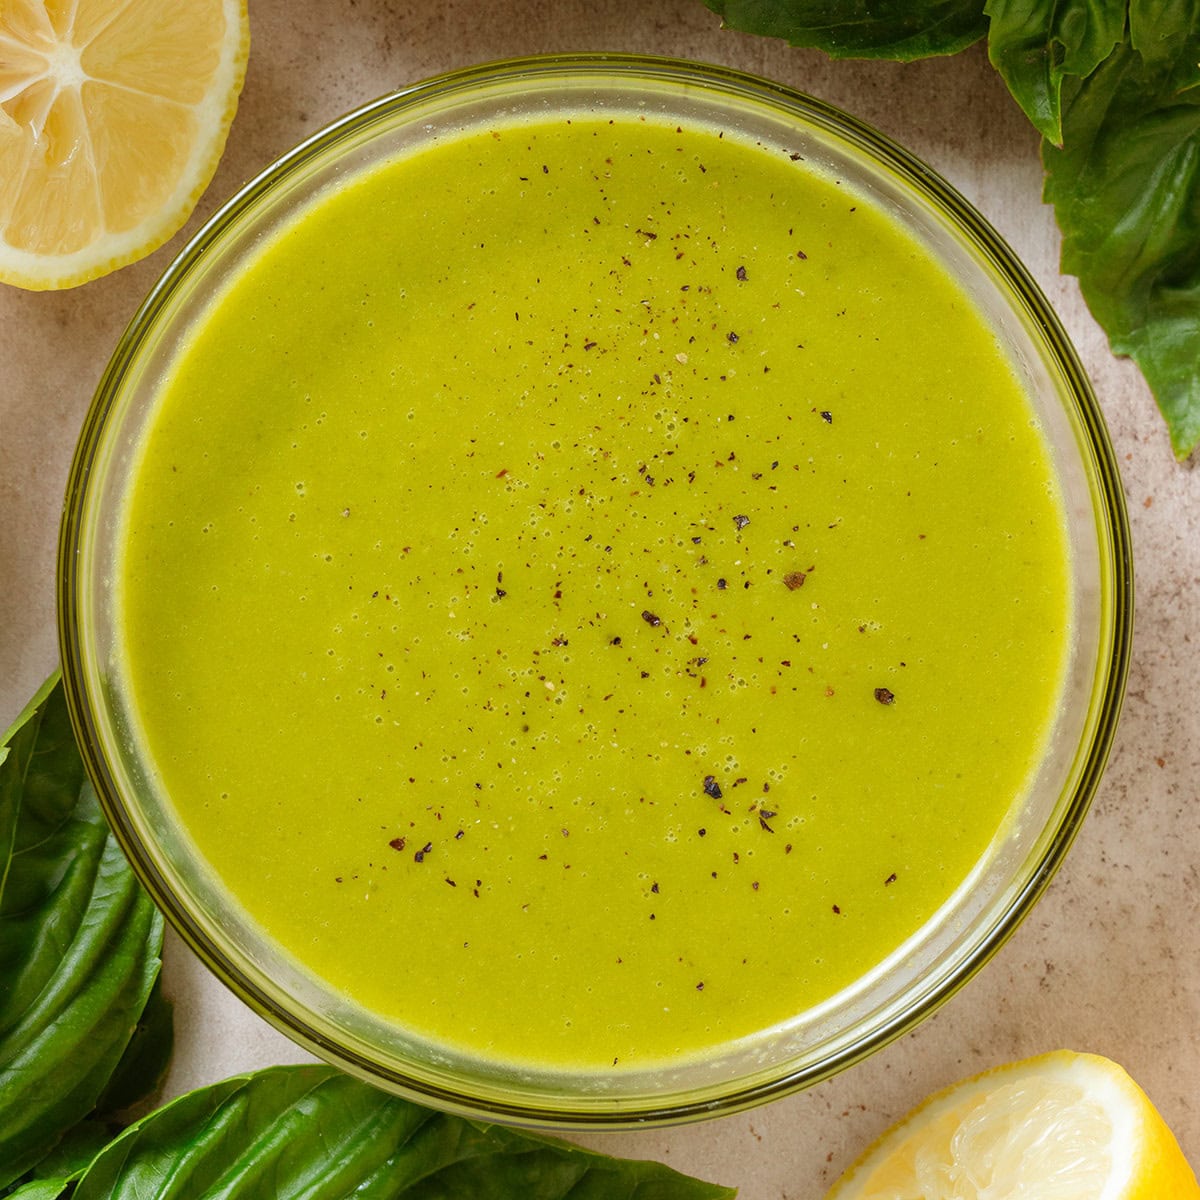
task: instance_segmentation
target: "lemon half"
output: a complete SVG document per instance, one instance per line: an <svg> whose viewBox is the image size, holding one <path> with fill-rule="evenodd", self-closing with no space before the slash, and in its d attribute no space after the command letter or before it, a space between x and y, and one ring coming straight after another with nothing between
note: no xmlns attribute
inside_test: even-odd
<svg viewBox="0 0 1200 1200"><path fill-rule="evenodd" d="M4 0L0 5L0 281L38 290L75 286L143 257L167 240L185 222L216 169L236 107L244 76L250 36L245 0Z"/></svg>
<svg viewBox="0 0 1200 1200"><path fill-rule="evenodd" d="M1120 1066L1100 1056L1060 1051L991 1070L936 1094L885 1133L835 1185L826 1200L1192 1200L1200 1195L1196 1179L1174 1136L1145 1094Z"/></svg>

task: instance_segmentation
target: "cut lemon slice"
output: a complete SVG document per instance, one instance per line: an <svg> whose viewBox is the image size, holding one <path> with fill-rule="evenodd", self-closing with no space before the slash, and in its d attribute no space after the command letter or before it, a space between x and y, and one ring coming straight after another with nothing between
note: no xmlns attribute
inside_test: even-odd
<svg viewBox="0 0 1200 1200"><path fill-rule="evenodd" d="M826 1200L1060 1200L1190 1200L1200 1196L1200 1187L1173 1134L1144 1093L1120 1066L1103 1057L1061 1051L998 1068L953 1086L931 1098L890 1129L834 1186Z"/></svg>
<svg viewBox="0 0 1200 1200"><path fill-rule="evenodd" d="M182 226L216 169L241 90L249 41L245 0L0 0L0 280L33 289L64 288L97 277L149 254Z"/></svg>

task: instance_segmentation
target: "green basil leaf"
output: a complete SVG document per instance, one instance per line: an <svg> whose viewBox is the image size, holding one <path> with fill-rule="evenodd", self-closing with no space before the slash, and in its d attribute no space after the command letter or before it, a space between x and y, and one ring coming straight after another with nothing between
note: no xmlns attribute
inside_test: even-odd
<svg viewBox="0 0 1200 1200"><path fill-rule="evenodd" d="M94 1108L131 1039L160 968L162 919L133 875L106 824L76 747L60 683L52 678L5 736L0 752L0 1188L18 1179Z"/></svg>
<svg viewBox="0 0 1200 1200"><path fill-rule="evenodd" d="M682 1175L660 1164L616 1159L543 1137L434 1112L377 1090L327 1066L274 1067L190 1092L130 1126L94 1159L77 1182L72 1200L192 1200L196 1197L338 1200L351 1195L360 1200L436 1200L467 1196L484 1200L686 1200L719 1200L736 1192Z"/></svg>
<svg viewBox="0 0 1200 1200"><path fill-rule="evenodd" d="M174 1018L173 1006L162 993L161 974L156 980L124 1055L114 1071L96 1105L97 1112L104 1114L119 1112L132 1106L156 1090L164 1080L173 1050Z"/></svg>
<svg viewBox="0 0 1200 1200"><path fill-rule="evenodd" d="M983 0L841 0L837 4L826 0L703 0L708 7L722 17L723 26L737 31L786 39L792 46L818 48L832 57L881 58L908 61L931 56L954 54L982 38L989 28L983 10Z"/></svg>
<svg viewBox="0 0 1200 1200"><path fill-rule="evenodd" d="M52 1200L62 1194L100 1152L121 1130L122 1126L111 1121L89 1118L74 1126L49 1153L36 1164L9 1193L0 1191L0 1195L9 1195L20 1200Z"/></svg>
<svg viewBox="0 0 1200 1200"><path fill-rule="evenodd" d="M1143 372L1167 421L1175 454L1184 459L1200 444L1200 87L1200 37L1194 6L1160 4L1131 8L1131 34L1143 51L1124 43L1088 78L1072 85L1063 109L1064 147L1042 146L1047 174L1045 196L1054 206L1063 237L1062 267L1076 276L1093 315L1106 332L1114 353L1131 356ZM1169 8L1189 10L1185 29L1148 29L1151 12Z"/></svg>
<svg viewBox="0 0 1200 1200"><path fill-rule="evenodd" d="M1083 78L1095 71L1125 36L1127 0L987 0L986 12L991 21L988 36L989 59L1004 79L1011 93L1042 135L1056 145L1062 145L1061 96L1063 81L1072 76Z"/></svg>
<svg viewBox="0 0 1200 1200"><path fill-rule="evenodd" d="M53 1179L33 1179L17 1187L12 1192L0 1193L14 1200L56 1200L63 1195L69 1186L70 1180L55 1178Z"/></svg>
<svg viewBox="0 0 1200 1200"><path fill-rule="evenodd" d="M1145 62L1167 70L1166 87L1170 90L1182 90L1197 83L1196 41L1200 23L1200 0L1129 0L1129 42L1142 56Z"/></svg>

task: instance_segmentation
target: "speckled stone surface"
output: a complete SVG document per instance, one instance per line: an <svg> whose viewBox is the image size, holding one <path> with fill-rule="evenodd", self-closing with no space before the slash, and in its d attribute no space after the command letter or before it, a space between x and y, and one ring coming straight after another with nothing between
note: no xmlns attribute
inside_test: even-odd
<svg viewBox="0 0 1200 1200"><path fill-rule="evenodd" d="M349 0L251 0L253 48L242 104L219 173L184 233L143 263L69 293L36 295L0 288L0 727L7 724L55 662L54 557L63 489L75 442L95 384L125 323L170 257L220 201L296 141L361 102L434 73L495 58L547 51L618 50L699 58L757 72L844 107L904 143L963 191L1015 247L1060 314L1093 380L1119 457L1133 530L1137 597L1134 661L1124 716L1107 776L1065 865L1034 912L981 974L920 1028L833 1080L751 1112L674 1130L605 1135L587 1140L612 1152L652 1158L741 1188L743 1200L815 1200L878 1132L931 1091L990 1065L1062 1046L1104 1053L1122 1062L1160 1107L1194 1164L1200 1165L1200 899L1196 853L1200 845L1200 665L1200 469L1175 462L1152 398L1132 365L1113 358L1071 280L1057 271L1059 242L1051 211L1041 204L1038 141L978 49L952 59L910 65L845 63L729 32L696 0ZM252 1015L171 938L164 977L177 1006L178 1046L166 1089L170 1094L248 1067L300 1059L302 1053Z"/></svg>

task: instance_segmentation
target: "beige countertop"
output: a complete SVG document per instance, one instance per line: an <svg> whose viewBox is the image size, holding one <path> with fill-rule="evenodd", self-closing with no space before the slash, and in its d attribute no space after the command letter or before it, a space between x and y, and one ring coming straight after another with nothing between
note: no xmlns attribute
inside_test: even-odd
<svg viewBox="0 0 1200 1200"><path fill-rule="evenodd" d="M245 91L221 167L185 235L240 185L299 139L358 104L434 73L500 57L540 52L602 50L668 54L728 64L770 77L843 107L904 143L966 193L1023 258L1065 323L1093 380L1122 469L1134 539L1137 604L1133 667L1125 710L1110 768L1076 844L1041 903L980 975L917 1030L829 1082L747 1113L675 1130L604 1135L590 1140L615 1153L659 1158L679 1168L740 1187L743 1200L815 1200L870 1139L930 1091L991 1065L1062 1046L1103 1053L1123 1063L1159 1106L1194 1164L1200 1165L1200 895L1195 849L1200 847L1200 609L1200 470L1176 462L1151 396L1133 366L1113 358L1071 281L1057 270L1059 240L1052 213L1040 203L1039 142L978 49L954 58L911 65L832 63L821 55L723 31L698 0L407 0L252 0L252 49ZM0 287L0 728L7 724L55 663L54 560L61 497L76 437L103 366L136 305L185 239L183 233L145 262L72 292L34 295ZM165 983L177 1006L177 1048L167 1087L171 1094L246 1068L304 1057L215 982L176 938L169 939Z"/></svg>

